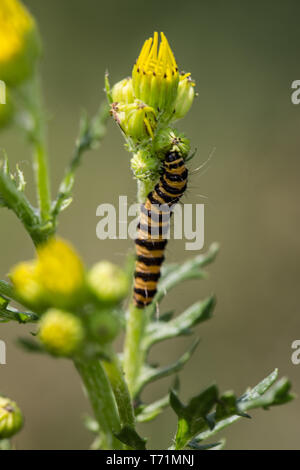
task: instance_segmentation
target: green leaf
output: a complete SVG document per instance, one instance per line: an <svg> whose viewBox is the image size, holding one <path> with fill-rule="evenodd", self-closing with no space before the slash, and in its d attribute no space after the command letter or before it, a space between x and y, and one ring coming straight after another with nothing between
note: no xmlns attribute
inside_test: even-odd
<svg viewBox="0 0 300 470"><path fill-rule="evenodd" d="M266 409L272 406L280 405L290 401L295 397L290 393L291 383L285 378L276 382L278 375L278 371L276 368L270 375L253 388L249 390L237 400L232 392L226 392L218 401L217 407L215 412L209 415L209 419L215 420L215 426L213 430L207 429L200 433L195 439L198 443L213 436L221 430L239 420L243 417L249 418L247 412L255 408L261 408Z"/></svg>
<svg viewBox="0 0 300 470"><path fill-rule="evenodd" d="M208 414L216 403L218 399L218 390L216 385L212 385L195 397L192 398L186 406L179 399L177 395L174 391L171 391L170 400L171 405L178 417L178 425L175 440L175 450L184 449L199 432L207 426L207 416Z"/></svg>
<svg viewBox="0 0 300 470"><path fill-rule="evenodd" d="M121 442L125 444L132 449L137 450L146 450L146 439L140 437L136 431L132 427L128 426L124 426L121 430L116 436Z"/></svg>
<svg viewBox="0 0 300 470"><path fill-rule="evenodd" d="M191 357L199 343L199 340L196 340L186 352L175 362L169 365L164 367L158 368L151 367L145 364L142 369L138 379L134 396L138 396L146 385L161 378L169 376L181 370Z"/></svg>
<svg viewBox="0 0 300 470"><path fill-rule="evenodd" d="M198 324L205 321L210 318L215 305L215 297L212 296L201 302L197 302L180 315L168 322L156 321L158 322L153 321L148 325L143 343L144 350L148 350L153 345L161 341L179 336L191 334L192 333L191 328L195 327Z"/></svg>

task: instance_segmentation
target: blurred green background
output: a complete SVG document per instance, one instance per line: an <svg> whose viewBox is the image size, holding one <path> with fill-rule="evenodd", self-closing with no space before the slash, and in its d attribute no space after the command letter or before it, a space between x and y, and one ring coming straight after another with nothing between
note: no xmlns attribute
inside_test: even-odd
<svg viewBox="0 0 300 470"><path fill-rule="evenodd" d="M296 392L300 390L300 368L291 363L291 342L300 337L299 294L300 217L299 200L300 106L291 105L291 82L300 78L299 55L300 28L299 23L300 3L296 0L248 0L240 1L204 0L179 2L154 0L150 2L113 0L109 2L94 0L25 0L26 4L37 18L44 40L42 71L49 118L49 144L51 155L52 187L55 192L73 148L81 110L95 111L103 95L103 73L108 68L112 83L129 74L143 41L156 30L166 33L181 69L192 72L199 94L192 110L180 126L190 137L198 153L190 166L197 167L207 159L212 149L217 148L205 172L193 175L185 202L205 203L205 248L214 240L221 242L221 253L210 270L210 280L183 285L170 295L168 307L176 306L178 312L186 306L213 291L217 294L218 302L214 319L199 328L200 346L182 375L182 395L185 399L216 380L221 390L232 389L241 394L248 385L254 385L275 367L291 378ZM92 438L82 425L82 417L89 409L75 371L69 362L24 353L15 346L16 337L25 333L24 326L1 325L0 338L7 342L7 365L0 367L0 390L18 401L26 416L26 426L15 440L19 449L75 449L88 447ZM122 264L131 245L130 241L99 241L96 237L96 208L102 202L117 203L119 195L128 195L129 202L134 202L136 187L129 170L129 154L125 152L119 129L110 121L108 135L100 149L87 155L77 175L74 203L60 218L59 233L74 243L88 265L104 257ZM300 400L268 412L252 412L253 420L242 420L225 433L228 449L300 449L299 425ZM14 215L3 209L1 213L1 277L14 263L33 256L32 244ZM15 131L8 131L0 136L0 146L6 148L11 162L20 162L28 181L27 193L33 197L30 154L21 137ZM167 412L150 425L141 427L141 432L149 437L151 448L163 448L169 444L175 429L175 416ZM177 340L155 348L151 359L165 364L183 352L190 340ZM194 253L184 251L184 241L171 241L168 250L168 261L182 260ZM165 393L170 381L164 380L148 389L145 398L156 398Z"/></svg>

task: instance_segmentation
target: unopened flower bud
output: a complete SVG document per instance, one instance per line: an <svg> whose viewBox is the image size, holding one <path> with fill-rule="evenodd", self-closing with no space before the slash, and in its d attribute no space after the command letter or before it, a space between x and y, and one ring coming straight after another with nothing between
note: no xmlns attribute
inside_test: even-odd
<svg viewBox="0 0 300 470"><path fill-rule="evenodd" d="M191 78L189 73L180 76L180 79L177 92L176 98L174 104L174 113L171 120L177 120L183 118L187 114L191 107L194 100L195 94L195 82Z"/></svg>
<svg viewBox="0 0 300 470"><path fill-rule="evenodd" d="M125 104L133 103L134 99L132 80L132 78L131 77L123 79L114 85L111 92L113 101L116 102L120 103Z"/></svg>
<svg viewBox="0 0 300 470"><path fill-rule="evenodd" d="M128 278L125 272L117 266L107 261L101 261L92 267L88 275L88 282L91 289L95 296L103 303L118 303L124 298L125 298L128 292L129 286Z"/></svg>
<svg viewBox="0 0 300 470"><path fill-rule="evenodd" d="M142 181L155 180L158 176L161 164L157 156L152 156L148 151L144 150L140 150L135 154L131 160L131 167L135 177Z"/></svg>
<svg viewBox="0 0 300 470"><path fill-rule="evenodd" d="M21 429L23 425L23 417L21 411L16 403L8 398L0 396L0 439L7 439L11 437L17 433Z"/></svg>
<svg viewBox="0 0 300 470"><path fill-rule="evenodd" d="M169 152L176 152L180 154L184 158L187 156L190 150L190 143L183 133L179 133L176 129L170 127L165 129L160 130L157 134L154 141L154 147L155 151L163 158Z"/></svg>
<svg viewBox="0 0 300 470"><path fill-rule="evenodd" d="M90 323L90 331L92 336L95 340L101 344L105 344L113 341L119 333L121 324L117 317L116 313L109 311L111 312L99 312L91 316Z"/></svg>
<svg viewBox="0 0 300 470"><path fill-rule="evenodd" d="M161 32L161 42L158 48L158 34L156 31L153 37L146 40L139 56L133 68L132 76L133 80L133 85L135 96L150 106L163 115L169 115L173 110L173 105L176 95L179 79L178 68L172 51L164 34Z"/></svg>
<svg viewBox="0 0 300 470"><path fill-rule="evenodd" d="M76 353L82 344L84 337L84 331L82 323L80 319L71 313L55 309L49 309L41 318L38 336L45 349L49 351L53 355L65 357L70 357Z"/></svg>
<svg viewBox="0 0 300 470"><path fill-rule="evenodd" d="M138 141L154 137L154 132L156 125L156 116L153 108L144 104L144 103L135 99L135 102L130 104L125 104L113 103L112 106L111 111L114 118L121 128L126 136Z"/></svg>
<svg viewBox="0 0 300 470"><path fill-rule="evenodd" d="M34 19L22 3L18 0L1 0L0 15L0 78L8 85L15 85L32 75L35 67L36 61L40 53L40 39Z"/></svg>

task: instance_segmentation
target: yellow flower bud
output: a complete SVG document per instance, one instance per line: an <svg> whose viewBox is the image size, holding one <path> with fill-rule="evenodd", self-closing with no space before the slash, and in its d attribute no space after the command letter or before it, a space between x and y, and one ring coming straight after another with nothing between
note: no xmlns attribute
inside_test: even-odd
<svg viewBox="0 0 300 470"><path fill-rule="evenodd" d="M101 301L105 303L118 303L126 296L129 288L129 282L126 273L119 267L107 261L101 261L92 267L88 275L88 282L91 289L95 296Z"/></svg>
<svg viewBox="0 0 300 470"><path fill-rule="evenodd" d="M131 77L122 80L114 85L111 92L113 101L116 102L120 103L125 104L133 103L134 99L132 80Z"/></svg>
<svg viewBox="0 0 300 470"><path fill-rule="evenodd" d="M15 434L22 428L23 424L23 417L21 412L19 408L16 403L8 398L0 396L0 439L6 439L11 437Z"/></svg>
<svg viewBox="0 0 300 470"><path fill-rule="evenodd" d="M156 180L159 174L160 166L160 162L156 156L152 156L147 150L140 150L135 154L131 160L131 167L135 177L140 180L145 181L152 180Z"/></svg>
<svg viewBox="0 0 300 470"><path fill-rule="evenodd" d="M153 139L156 125L156 116L153 108L144 104L143 102L137 100L133 103L127 104L112 103L111 112L115 120L121 128L126 136L138 141L151 138Z"/></svg>
<svg viewBox="0 0 300 470"><path fill-rule="evenodd" d="M33 72L36 60L40 53L40 42L35 20L24 6L19 0L1 0L0 11L0 79L10 85L14 85L28 78Z"/></svg>
<svg viewBox="0 0 300 470"><path fill-rule="evenodd" d="M64 307L74 304L81 293L84 286L85 278L84 268L81 260L71 245L62 239L53 238L37 248L37 274L39 282L48 295L52 305Z"/></svg>
<svg viewBox="0 0 300 470"><path fill-rule="evenodd" d="M141 100L148 105L154 108L163 115L169 115L173 110L173 105L176 95L179 79L178 68L172 51L164 34L161 32L161 42L158 48L158 33L154 32L154 37L146 40L139 56L133 68L132 74L135 97Z"/></svg>
<svg viewBox="0 0 300 470"><path fill-rule="evenodd" d="M171 120L175 120L183 118L188 112L191 107L194 100L195 94L195 82L191 78L189 73L180 76L180 81L178 87L176 98L174 104L174 113Z"/></svg>
<svg viewBox="0 0 300 470"><path fill-rule="evenodd" d="M69 357L76 353L82 344L84 337L84 329L81 320L73 314L64 311L53 309L49 309L42 317L40 323L40 327L38 335L39 339L45 348L53 355Z"/></svg>
<svg viewBox="0 0 300 470"><path fill-rule="evenodd" d="M25 304L36 306L43 303L43 291L38 278L36 269L37 265L36 261L29 261L20 263L11 270L10 277L16 290L20 297L24 300Z"/></svg>

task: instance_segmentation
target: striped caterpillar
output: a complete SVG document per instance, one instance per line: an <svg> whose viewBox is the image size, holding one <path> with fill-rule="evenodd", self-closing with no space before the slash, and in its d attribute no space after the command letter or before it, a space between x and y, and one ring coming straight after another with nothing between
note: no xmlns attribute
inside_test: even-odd
<svg viewBox="0 0 300 470"><path fill-rule="evenodd" d="M164 260L164 252L167 242L165 237L169 230L170 216L174 207L186 190L188 173L183 159L178 152L171 152L166 155L163 165L163 172L159 181L152 192L148 196L146 202L141 207L140 221L137 228L136 251L137 257L135 269L134 296L133 296L136 307L143 308L151 303L157 291L157 284L160 277L161 266Z"/></svg>

